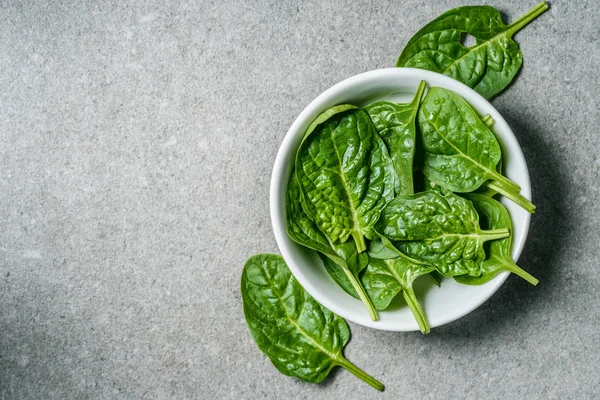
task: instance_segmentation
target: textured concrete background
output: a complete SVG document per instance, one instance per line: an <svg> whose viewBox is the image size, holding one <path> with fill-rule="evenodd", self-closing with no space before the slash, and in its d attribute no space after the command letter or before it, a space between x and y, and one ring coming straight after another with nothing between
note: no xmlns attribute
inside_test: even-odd
<svg viewBox="0 0 600 400"><path fill-rule="evenodd" d="M270 225L268 198L270 172L279 145L290 123L313 98L336 82L361 72L393 65L403 45L417 29L443 11L472 1L311 2L163 1L1 1L0 5L0 399L102 398L361 399L465 398L532 399L594 398L600 386L600 346L599 201L598 67L600 59L597 1L552 1L552 9L516 36L524 54L525 64L515 84L493 102L517 134L530 168L537 211L520 264L542 281L536 289L513 276L489 302L468 316L424 336L419 333L385 333L350 324L353 337L345 352L349 359L388 385L381 395L345 371L337 371L322 385L307 384L279 374L253 343L243 319L239 286L241 266L252 253L277 251ZM495 4L510 21L525 12L534 2L496 0Z"/></svg>

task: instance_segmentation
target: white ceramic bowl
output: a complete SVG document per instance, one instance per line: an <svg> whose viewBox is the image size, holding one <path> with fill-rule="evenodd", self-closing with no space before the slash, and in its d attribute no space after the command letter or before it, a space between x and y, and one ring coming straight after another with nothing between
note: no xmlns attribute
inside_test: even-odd
<svg viewBox="0 0 600 400"><path fill-rule="evenodd" d="M371 71L354 76L335 85L320 95L306 107L294 122L284 138L276 158L271 179L270 206L273 229L278 246L291 271L303 287L320 303L335 313L346 319L362 325L378 329L394 331L414 331L419 329L408 307L399 300L402 296L398 296L389 310L379 311L379 321L372 321L361 302L346 294L329 276L316 253L299 246L288 237L286 231L285 200L286 186L293 167L295 155L308 125L322 112L335 105L346 103L363 106L375 101L385 99L397 102L410 102L420 81L425 80L429 87L439 86L457 92L481 115L490 114L496 122L492 127L502 147L505 174L522 187L521 194L530 200L531 192L528 170L522 151L512 131L497 110L484 98L469 87L444 75L424 70L408 68L390 68ZM460 285L452 279L445 279L440 288L434 287L428 277L419 278L415 283L415 290L432 328L451 322L471 312L493 295L508 277L508 272L503 272L486 284L479 286ZM512 256L516 262L523 248L530 223L530 215L524 210L506 199L501 200L510 212L514 228Z"/></svg>

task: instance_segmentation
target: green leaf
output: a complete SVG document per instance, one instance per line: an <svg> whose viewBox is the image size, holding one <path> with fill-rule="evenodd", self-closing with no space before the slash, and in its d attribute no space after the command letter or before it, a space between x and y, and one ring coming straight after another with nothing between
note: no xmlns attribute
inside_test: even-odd
<svg viewBox="0 0 600 400"><path fill-rule="evenodd" d="M352 241L350 241L340 246L342 247L352 245L354 253L349 255L349 260L345 263L346 265L334 262L333 259L326 256L320 253L319 254L325 268L335 282L350 295L357 299L361 299L358 292L364 292L364 289L358 278L361 271L367 266L369 259L367 253L357 253ZM355 281L360 285L357 292ZM348 273L353 276L349 278ZM368 304L371 304L370 299Z"/></svg>
<svg viewBox="0 0 600 400"><path fill-rule="evenodd" d="M514 79L522 64L522 54L517 43L511 39L513 35L549 8L547 2L541 2L511 25L505 25L500 14L495 8L487 6L466 6L449 10L420 29L409 41L399 57L396 67L412 67L430 70L447 75L469 86L488 99L501 92ZM475 46L467 47L461 43L465 34L475 37Z"/></svg>
<svg viewBox="0 0 600 400"><path fill-rule="evenodd" d="M345 260L341 258L333 248L330 243L310 217L304 211L302 207L302 197L298 183L294 173L293 172L288 182L286 194L286 228L288 236L295 242L301 245L321 253L332 259L338 264L345 265Z"/></svg>
<svg viewBox="0 0 600 400"><path fill-rule="evenodd" d="M482 230L479 225L479 216L469 201L450 192L442 193L435 191L429 191L410 196L400 196L391 201L381 213L381 217L376 226L376 230L392 241L396 248L405 255L433 266L446 277L466 274L479 277L481 265L485 257L483 242L503 238L509 235L508 229Z"/></svg>
<svg viewBox="0 0 600 400"><path fill-rule="evenodd" d="M419 263L404 256L400 256L393 259L383 260L371 258L367 267L361 278L364 286L375 307L379 310L383 310L388 307L393 298L401 292L415 318L422 333L429 333L430 329L426 316L417 299L412 286L415 279L421 276L434 272L434 268L425 264Z"/></svg>
<svg viewBox="0 0 600 400"><path fill-rule="evenodd" d="M288 185L286 196L286 228L289 237L297 243L306 247L317 251L322 257L325 268L335 281L347 292L362 301L372 319L378 320L377 314L358 278L358 273L368 264L368 258L366 254L358 253L354 241L348 241L339 245L332 244L319 229L314 222L304 211L302 205L303 200L295 174L292 173Z"/></svg>
<svg viewBox="0 0 600 400"><path fill-rule="evenodd" d="M391 160L384 145L368 115L360 109L350 109L333 115L319 124L304 138L296 157L296 175L302 192L304 209L331 243L338 244L346 242L351 235L354 239L359 252L366 250L365 238L372 238L372 227L379 217L380 211L393 196L396 178Z"/></svg>
<svg viewBox="0 0 600 400"><path fill-rule="evenodd" d="M285 375L296 377L308 382L318 383L325 379L333 367L341 366L378 390L384 390L384 385L359 369L343 356L342 351L350 336L349 330L344 320L316 302L298 283L289 270L282 257L277 255L263 254L251 257L245 264L242 275L241 285L244 313L250 331L257 345L269 358L277 369Z"/></svg>
<svg viewBox="0 0 600 400"><path fill-rule="evenodd" d="M402 253L401 253L387 237L376 232L379 237L369 243L368 253L370 259L376 258L374 259L387 260L392 259L398 257L407 257ZM443 275L434 270L429 275L430 277L439 288L443 279Z"/></svg>
<svg viewBox="0 0 600 400"><path fill-rule="evenodd" d="M442 273L441 275L438 271L434 271L429 274L430 277L436 285L436 286L440 287L444 277L443 277Z"/></svg>
<svg viewBox="0 0 600 400"><path fill-rule="evenodd" d="M343 288L347 293L361 301L367 310L372 320L378 320L378 315L359 278L359 273L365 268L368 263L369 258L366 253L358 253L355 245L353 241L349 241L336 247L336 250L344 260L345 264L338 264L331 258L320 254L324 267L335 282Z"/></svg>
<svg viewBox="0 0 600 400"><path fill-rule="evenodd" d="M510 236L503 239L491 241L485 245L486 249L487 257L483 263L481 269L482 273L480 277L464 276L459 276L453 277L457 282L470 285L479 285L488 282L492 279L499 273L503 271L508 271L516 274L535 286L539 281L515 264L511 257L512 235ZM489 197L473 193L463 195L471 201L481 218L481 224L484 228L493 229L505 228L512 232L512 225L509 214L505 207L499 202Z"/></svg>
<svg viewBox="0 0 600 400"><path fill-rule="evenodd" d="M349 110L357 109L358 107L348 104L341 104L343 105L338 105L330 108L325 111L318 116L309 126L304 136L304 139L311 134L317 127L319 125L323 123L335 115Z"/></svg>
<svg viewBox="0 0 600 400"><path fill-rule="evenodd" d="M448 90L436 87L429 90L419 109L419 125L424 153L423 173L433 182L454 192L465 193L475 191L485 182L488 188L504 195L531 213L536 207L519 193L520 187L496 171L501 157L501 149L494 135L462 97Z"/></svg>
<svg viewBox="0 0 600 400"><path fill-rule="evenodd" d="M401 254L385 236L381 236L380 238L374 240L369 243L368 254L370 258L383 259L383 260L397 257Z"/></svg>
<svg viewBox="0 0 600 400"><path fill-rule="evenodd" d="M415 152L416 138L416 118L419 105L426 86L426 82L421 80L413 99L410 103L404 104L398 104L386 101L381 101L373 103L364 108L369 115L375 126L379 134L388 148L398 180L398 187L395 194L414 194L413 181L413 165Z"/></svg>
<svg viewBox="0 0 600 400"><path fill-rule="evenodd" d="M438 185L427 177L421 170L417 170L414 172L415 188L416 193L428 191L438 191L442 190L442 187Z"/></svg>
<svg viewBox="0 0 600 400"><path fill-rule="evenodd" d="M489 197L495 197L499 193L488 186L489 185L485 183L472 193L475 193ZM500 174L502 174L502 166L503 162L501 157L498 163L496 169L496 171Z"/></svg>

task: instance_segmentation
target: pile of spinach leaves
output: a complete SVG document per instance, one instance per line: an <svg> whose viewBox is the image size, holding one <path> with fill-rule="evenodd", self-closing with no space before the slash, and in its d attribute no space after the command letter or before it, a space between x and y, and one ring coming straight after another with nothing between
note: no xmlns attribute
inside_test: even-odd
<svg viewBox="0 0 600 400"><path fill-rule="evenodd" d="M465 285L482 285L503 271L510 271L536 286L538 280L516 265L511 257L512 224L508 211L495 197L501 194L532 214L536 207L521 194L519 185L502 175L501 149L491 129L494 123L490 115L480 116L457 94L442 88L427 88L421 81L411 102L406 104L379 101L362 108L347 104L335 106L318 116L307 130L296 156L286 193L286 227L288 235L295 242L317 252L331 278L348 294L360 300L373 320L401 293L423 334L431 330L413 287L414 280L427 275L440 287L445 276ZM341 366L378 390L383 390L383 385L344 358L341 351L349 339L349 330L344 320L316 302L296 281L280 255L260 254L250 258L244 267L241 286L245 317L254 340L280 372L310 382L321 382L333 367ZM427 24L411 38L399 57L396 66L421 68L445 74L469 86L488 99L503 91L515 77L522 64L522 53L512 36L547 9L549 5L543 1L512 24L505 25L498 10L488 6L469 6L452 9ZM462 44L467 34L476 39L472 48Z"/></svg>
<svg viewBox="0 0 600 400"><path fill-rule="evenodd" d="M492 197L500 193L532 213L536 207L519 193L521 187L500 173L501 149L491 128L493 121L489 115L480 117L462 97L451 91L435 86L426 91L426 83L421 81L411 103L402 104L380 101L361 108L347 104L332 107L316 118L307 131L295 158L295 168L289 179L286 198L287 233L297 243L320 253L325 268L334 281L350 295L360 300L373 320L377 320L379 311L387 308L395 297L401 293L423 333L431 331L426 316L413 289L413 282L421 276L433 274L434 282L441 284L442 277L452 277L459 282L472 285L485 283L502 270L511 271L537 285L536 280L513 263L510 257L511 224L506 208ZM416 194L414 187L423 189ZM479 224L484 219L488 225Z"/></svg>

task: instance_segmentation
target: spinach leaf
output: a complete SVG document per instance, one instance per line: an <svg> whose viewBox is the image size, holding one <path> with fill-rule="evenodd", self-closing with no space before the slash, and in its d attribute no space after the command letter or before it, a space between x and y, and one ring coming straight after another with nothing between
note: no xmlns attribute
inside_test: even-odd
<svg viewBox="0 0 600 400"><path fill-rule="evenodd" d="M364 252L359 254L353 241L349 241L341 245L336 246L336 250L345 261L343 264L338 264L331 258L321 255L320 256L323 262L324 267L335 282L344 289L347 293L361 301L367 310L372 320L378 320L378 314L359 278L359 273L367 266L369 259L368 255Z"/></svg>
<svg viewBox="0 0 600 400"><path fill-rule="evenodd" d="M469 86L488 99L504 90L516 75L522 64L522 54L517 43L511 39L513 35L549 8L547 2L541 2L511 25L505 25L499 12L491 6L466 6L449 10L420 29L409 41L399 57L396 66L421 68L445 74ZM471 35L476 41L474 46L467 47L461 43L465 34Z"/></svg>
<svg viewBox="0 0 600 400"><path fill-rule="evenodd" d="M313 221L304 211L302 207L303 200L295 174L292 174L289 181L286 196L286 228L289 237L299 244L319 252L325 267L332 278L347 292L362 301L373 321L378 319L377 313L360 282L358 275L368 262L368 256L363 253L358 253L354 241L348 241L339 245L335 245L326 238Z"/></svg>
<svg viewBox="0 0 600 400"><path fill-rule="evenodd" d="M379 134L388 148L398 180L399 187L396 191L397 194L414 194L413 181L413 164L415 152L416 136L416 118L419 105L426 86L426 82L421 80L413 99L410 103L404 104L398 104L386 101L381 101L373 103L364 108L369 115L375 126Z"/></svg>
<svg viewBox="0 0 600 400"><path fill-rule="evenodd" d="M358 368L343 356L342 351L350 336L349 330L344 320L316 302L300 285L294 278L281 256L266 254L252 256L245 264L242 275L241 286L244 314L250 331L259 348L268 356L276 368L285 375L296 377L308 382L318 383L325 379L333 367L341 366L378 390L384 390L384 385Z"/></svg>
<svg viewBox="0 0 600 400"><path fill-rule="evenodd" d="M346 266L337 263L330 258L324 255L319 253L321 259L325 268L334 281L348 293L355 298L362 300L361 297L366 297L365 303L370 305L366 309L374 308L363 287L358 276L363 269L368 265L369 258L366 252L361 253L357 253L354 245L353 252L346 263ZM349 241L340 246L342 247L353 245L353 241Z"/></svg>
<svg viewBox="0 0 600 400"><path fill-rule="evenodd" d="M537 285L538 280L515 264L511 256L512 236L499 240L492 241L486 244L487 259L483 262L481 276L477 277L467 276L459 276L453 277L457 282L470 285L479 285L489 281L502 271L508 271L516 274L533 285ZM512 232L512 225L509 213L501 203L489 197L474 193L463 195L471 201L481 218L481 225L490 229L508 228Z"/></svg>
<svg viewBox="0 0 600 400"><path fill-rule="evenodd" d="M369 250L368 248L369 259L389 260L398 257L407 257L402 253L400 252L388 238L378 233L379 238L374 240L369 243ZM428 275L439 288L444 276L435 270L434 270Z"/></svg>
<svg viewBox="0 0 600 400"><path fill-rule="evenodd" d="M446 277L466 274L479 277L481 264L485 259L483 242L508 237L510 232L506 228L487 230L480 229L478 214L469 201L450 192L429 191L410 196L399 196L390 202L382 212L375 229L391 240L399 251L410 257L433 266Z"/></svg>
<svg viewBox="0 0 600 400"><path fill-rule="evenodd" d="M358 293L354 288L352 283L345 272L346 268L342 267L341 265L336 263L329 258L320 253L318 254L321 259L324 267L333 280L346 292L354 298L359 299ZM365 254L363 251L361 255Z"/></svg>
<svg viewBox="0 0 600 400"><path fill-rule="evenodd" d="M419 125L424 153L423 173L433 182L454 192L473 192L483 184L513 201L532 214L536 207L519 193L520 187L498 172L496 168L501 158L501 149L494 135L462 97L446 89L436 87L429 90L419 109Z"/></svg>
<svg viewBox="0 0 600 400"><path fill-rule="evenodd" d="M387 202L393 198L396 178L387 150L368 115L361 109L347 109L340 113L332 114L326 111L328 119L318 118L319 123L305 137L296 156L296 175L302 192L304 209L330 241L337 244L344 243L351 235L354 239L359 252L366 250L365 238L372 238L372 227L379 217L380 212Z"/></svg>
<svg viewBox="0 0 600 400"><path fill-rule="evenodd" d="M417 299L412 286L415 279L421 276L434 272L434 268L425 264L420 263L405 256L401 256L391 259L383 260L371 258L367 267L361 278L364 286L373 303L378 310L382 310L388 307L390 303L397 294L402 292L403 296L412 312L422 333L430 333L430 328L426 316Z"/></svg>
<svg viewBox="0 0 600 400"><path fill-rule="evenodd" d="M370 258L383 259L383 260L388 259L395 258L401 255L401 254L389 240L385 236L381 235L379 238L369 242L368 254Z"/></svg>
<svg viewBox="0 0 600 400"><path fill-rule="evenodd" d="M323 254L333 260L338 264L345 265L345 260L341 258L333 248L331 244L308 215L304 211L302 207L302 198L299 185L294 173L293 172L288 182L286 194L286 229L288 235L294 242Z"/></svg>

